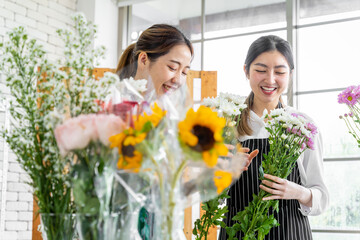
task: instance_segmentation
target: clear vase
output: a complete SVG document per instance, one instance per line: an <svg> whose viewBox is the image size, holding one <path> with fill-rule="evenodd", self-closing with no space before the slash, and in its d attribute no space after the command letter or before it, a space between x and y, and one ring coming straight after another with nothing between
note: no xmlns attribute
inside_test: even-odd
<svg viewBox="0 0 360 240"><path fill-rule="evenodd" d="M77 221L76 227L79 239L82 240L116 240L120 239L120 215L118 214L105 215L103 214L96 215L86 214L76 214L76 223Z"/></svg>
<svg viewBox="0 0 360 240"><path fill-rule="evenodd" d="M40 221L41 219L40 232L41 230L43 240L59 240L57 239L66 240L71 240L76 239L75 232L75 215L73 214L66 214L44 213L40 213Z"/></svg>

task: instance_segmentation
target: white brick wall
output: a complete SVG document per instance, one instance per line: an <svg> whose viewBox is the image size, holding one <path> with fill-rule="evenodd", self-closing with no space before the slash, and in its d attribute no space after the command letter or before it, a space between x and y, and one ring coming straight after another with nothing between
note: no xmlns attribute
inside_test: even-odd
<svg viewBox="0 0 360 240"><path fill-rule="evenodd" d="M54 60L62 56L62 49L63 45L57 38L56 30L59 28L66 28L72 24L70 17L76 10L76 4L77 0L0 0L0 41L3 41L7 32L13 28L21 25L25 26L30 37L37 39L39 43L43 45L45 49L49 54L49 59ZM29 181L29 178L16 161L15 155L10 152L8 156L8 170L7 175L3 173L4 150L3 141L0 140L0 206L1 200L5 198L4 228L4 232L0 236L0 240L30 240L32 237L32 223L33 197L31 189L25 182ZM3 178L6 175L7 180L5 197L1 194ZM0 111L0 127L4 125L4 113ZM5 89L3 82L3 78L1 78L0 83L1 90ZM4 93L9 94L8 89Z"/></svg>

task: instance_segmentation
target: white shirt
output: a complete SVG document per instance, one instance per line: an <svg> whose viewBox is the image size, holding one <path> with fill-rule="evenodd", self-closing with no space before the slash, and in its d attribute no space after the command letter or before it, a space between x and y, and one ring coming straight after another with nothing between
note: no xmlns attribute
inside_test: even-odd
<svg viewBox="0 0 360 240"><path fill-rule="evenodd" d="M314 139L314 150L308 149L301 155L297 161L299 169L302 185L310 190L312 194L312 207L308 207L300 203L300 210L302 214L306 216L309 215L313 216L321 214L326 208L328 204L329 200L329 195L328 190L324 182L323 173L323 148L322 137L318 127L318 132ZM269 133L265 128L265 123L254 111L250 111L249 125L253 131L253 135L249 136L246 135L239 138L240 141L244 141L248 139L263 139L269 137ZM287 111L301 114L306 118L313 122L313 120L305 114L298 111L292 107L286 106L284 109Z"/></svg>

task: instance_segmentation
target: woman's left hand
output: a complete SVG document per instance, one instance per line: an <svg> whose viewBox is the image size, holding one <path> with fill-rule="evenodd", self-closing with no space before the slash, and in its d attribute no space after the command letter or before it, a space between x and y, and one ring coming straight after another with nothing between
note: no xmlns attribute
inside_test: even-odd
<svg viewBox="0 0 360 240"><path fill-rule="evenodd" d="M260 188L273 195L263 198L263 200L284 199L295 199L304 205L311 207L312 194L310 190L302 186L290 181L268 174L264 174L265 178L260 186Z"/></svg>

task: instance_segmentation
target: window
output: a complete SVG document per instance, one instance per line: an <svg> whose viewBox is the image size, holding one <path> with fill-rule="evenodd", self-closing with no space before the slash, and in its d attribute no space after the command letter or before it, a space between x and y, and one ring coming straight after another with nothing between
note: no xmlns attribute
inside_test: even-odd
<svg viewBox="0 0 360 240"><path fill-rule="evenodd" d="M243 69L246 53L251 42L262 35L274 34L286 39L289 34L295 32L297 40L292 47L297 58L293 87L289 91L288 97L295 100L295 107L311 116L319 126L323 137L325 160L324 165L326 182L330 192L331 201L328 210L320 217L310 217L315 240L356 239L360 234L360 183L357 176L360 169L360 151L351 135L347 133L346 124L337 117L347 112L347 107L337 104L337 94L349 85L358 85L360 81L357 71L359 62L360 50L360 0L272 0L256 1L246 0L242 1L234 0L219 1L215 0L192 0L179 1L155 0L133 5L132 29L140 31L156 22L167 22L180 27L192 40L195 50L195 57L192 64L192 69L218 71L218 92L230 92L242 95L248 95L250 88ZM294 27L286 23L294 16L298 16ZM297 7L289 9L290 4Z"/></svg>

